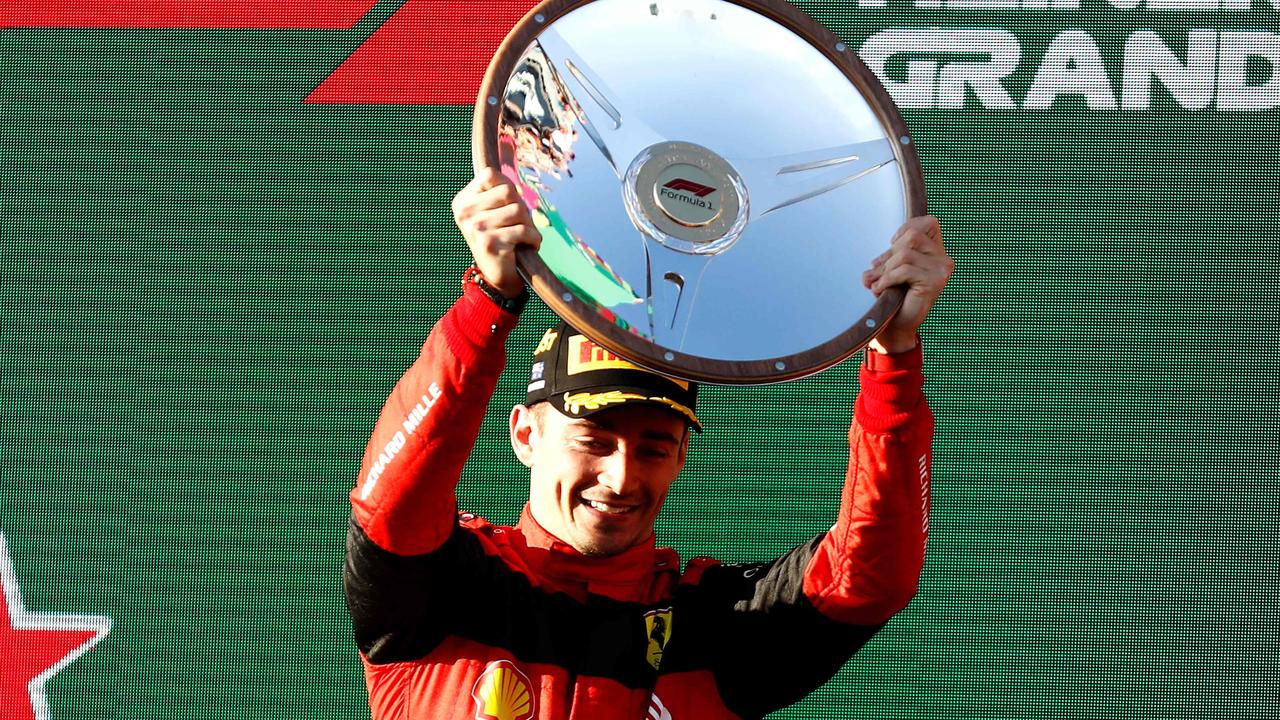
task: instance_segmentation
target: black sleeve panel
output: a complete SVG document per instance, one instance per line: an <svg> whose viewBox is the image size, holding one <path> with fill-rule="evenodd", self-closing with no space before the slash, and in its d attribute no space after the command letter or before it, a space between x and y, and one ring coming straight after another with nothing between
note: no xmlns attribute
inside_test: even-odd
<svg viewBox="0 0 1280 720"><path fill-rule="evenodd" d="M727 707L744 718L757 718L796 702L829 680L882 626L851 626L825 617L808 601L803 592L803 574L823 535L772 562L708 567L698 584L685 589L689 609L686 626L672 636L674 646L681 631L690 631L682 638L690 641L685 649L703 657L686 659L696 664L703 661L711 667Z"/></svg>
<svg viewBox="0 0 1280 720"><path fill-rule="evenodd" d="M456 525L448 540L434 552L416 556L400 556L378 547L353 519L349 524L344 569L344 591L358 647L372 663L378 664L418 658L428 653L446 637L446 630L441 621L451 616L456 594L447 591L458 579L459 568L468 566L462 556L483 554L478 541Z"/></svg>
<svg viewBox="0 0 1280 720"><path fill-rule="evenodd" d="M609 678L631 688L652 687L657 673L646 659L650 640L643 617L652 606L589 595L585 602L534 586L525 575L508 566L501 557L487 553L481 539L469 529L456 525L448 539L434 552L416 556L400 556L378 547L353 521L348 533L344 588L358 646L373 665L418 660L433 651L450 635L506 650L522 661L557 665L572 674Z"/></svg>

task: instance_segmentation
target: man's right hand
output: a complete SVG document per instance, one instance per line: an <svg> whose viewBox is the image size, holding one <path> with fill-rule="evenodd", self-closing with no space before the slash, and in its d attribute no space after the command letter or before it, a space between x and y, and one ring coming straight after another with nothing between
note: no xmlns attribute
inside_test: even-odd
<svg viewBox="0 0 1280 720"><path fill-rule="evenodd" d="M512 298L524 291L524 281L518 272L516 264L516 249L524 244L536 250L540 247L541 236L533 224L529 211L523 202L515 185L497 169L485 168L453 198L452 206L455 222L465 238L481 275L485 281L506 297Z"/></svg>

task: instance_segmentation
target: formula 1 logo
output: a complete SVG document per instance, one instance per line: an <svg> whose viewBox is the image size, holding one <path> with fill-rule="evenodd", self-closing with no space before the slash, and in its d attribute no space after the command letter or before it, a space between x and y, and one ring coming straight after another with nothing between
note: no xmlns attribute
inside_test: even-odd
<svg viewBox="0 0 1280 720"><path fill-rule="evenodd" d="M705 197L715 191L715 188L700 184L690 180L682 178L677 178L662 186L674 191L683 191L688 192L700 198Z"/></svg>

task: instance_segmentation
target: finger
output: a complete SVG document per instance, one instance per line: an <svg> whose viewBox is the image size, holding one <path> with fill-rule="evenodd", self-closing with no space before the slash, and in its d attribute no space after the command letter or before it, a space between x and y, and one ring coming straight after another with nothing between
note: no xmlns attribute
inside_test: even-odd
<svg viewBox="0 0 1280 720"><path fill-rule="evenodd" d="M474 178L456 193L451 202L451 208L456 218L464 207L470 204L471 200L480 190L480 177L472 177Z"/></svg>
<svg viewBox="0 0 1280 720"><path fill-rule="evenodd" d="M513 202L523 202L516 186L508 181L483 190L476 194L473 204L479 209L491 209L498 208Z"/></svg>
<svg viewBox="0 0 1280 720"><path fill-rule="evenodd" d="M460 196L454 210L455 219L459 224L514 203L523 206L517 190L512 185L499 185L464 198Z"/></svg>
<svg viewBox="0 0 1280 720"><path fill-rule="evenodd" d="M928 215L909 218L900 225L891 238L891 242L899 236L908 231L916 230L927 233L930 227L937 224L937 220L934 216Z"/></svg>
<svg viewBox="0 0 1280 720"><path fill-rule="evenodd" d="M939 294L946 277L946 271L940 264L932 262L924 263L902 263L886 271L872 286L873 292L879 292L886 288L898 285L908 285L910 290L928 294Z"/></svg>
<svg viewBox="0 0 1280 720"><path fill-rule="evenodd" d="M527 228L523 226L511 226L494 229L475 235L472 243L474 255L503 256L514 252L515 248L525 244L537 248L540 244L541 236L529 233Z"/></svg>
<svg viewBox="0 0 1280 720"><path fill-rule="evenodd" d="M916 264L926 267L932 266L949 267L954 265L952 259L938 240L926 238L913 230L904 234L884 257L884 261L871 269L882 271L899 264Z"/></svg>
<svg viewBox="0 0 1280 720"><path fill-rule="evenodd" d="M471 224L474 229L482 231L519 225L532 225L532 220L527 209L521 202L513 202L502 206L484 211L476 214Z"/></svg>
<svg viewBox="0 0 1280 720"><path fill-rule="evenodd" d="M923 268L928 266L932 261L929 256L911 249L900 249L889 256L886 260L877 270L881 277L897 272L902 268L914 266Z"/></svg>
<svg viewBox="0 0 1280 720"><path fill-rule="evenodd" d="M476 173L475 181L477 184L477 190L483 191L497 186L504 183L510 183L510 181L502 172L495 168L491 167L485 167Z"/></svg>
<svg viewBox="0 0 1280 720"><path fill-rule="evenodd" d="M895 241L892 248L893 252L912 251L925 255L936 256L943 255L946 251L940 238L928 235L918 230L912 229L899 236Z"/></svg>
<svg viewBox="0 0 1280 720"><path fill-rule="evenodd" d="M912 218L905 222L901 229L905 231L916 231L928 236L937 237L941 237L940 223L936 217L931 215L925 215Z"/></svg>
<svg viewBox="0 0 1280 720"><path fill-rule="evenodd" d="M926 262L927 255L907 245L899 245L891 250L885 257L884 261L874 269L883 274L896 267L906 264Z"/></svg>
<svg viewBox="0 0 1280 720"><path fill-rule="evenodd" d="M943 250L937 220L931 216L924 216L910 219L896 230L891 239L889 249L883 252L872 261L873 268L886 262L890 256L905 249L913 249L930 254L934 254Z"/></svg>
<svg viewBox="0 0 1280 720"><path fill-rule="evenodd" d="M475 211L498 207L520 198L520 192L506 176L499 175L496 179L485 176L477 176L453 197L453 214L457 217L462 217Z"/></svg>
<svg viewBox="0 0 1280 720"><path fill-rule="evenodd" d="M527 228L526 237L524 243L529 246L535 251L539 251L542 241L542 233L535 227L531 225Z"/></svg>
<svg viewBox="0 0 1280 720"><path fill-rule="evenodd" d="M871 289L877 296L886 289L895 286L904 285L910 288L918 284L918 275L919 269L911 265L900 265L881 275L872 285Z"/></svg>
<svg viewBox="0 0 1280 720"><path fill-rule="evenodd" d="M941 233L940 226L936 218L932 216L924 216L910 219L898 228L891 240L891 248L905 245L922 249L926 248L937 249L942 249Z"/></svg>

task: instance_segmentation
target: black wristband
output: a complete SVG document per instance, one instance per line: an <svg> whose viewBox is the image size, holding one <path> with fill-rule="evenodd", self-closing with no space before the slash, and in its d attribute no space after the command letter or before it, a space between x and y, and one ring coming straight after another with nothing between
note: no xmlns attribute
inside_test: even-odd
<svg viewBox="0 0 1280 720"><path fill-rule="evenodd" d="M495 303L500 309L516 315L521 313L529 299L530 294L527 287L523 288L520 294L513 298L506 297L486 281L473 262L464 275L464 283L469 282L473 284Z"/></svg>

